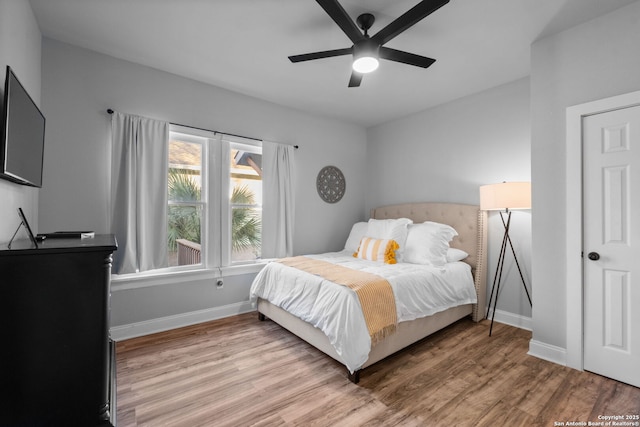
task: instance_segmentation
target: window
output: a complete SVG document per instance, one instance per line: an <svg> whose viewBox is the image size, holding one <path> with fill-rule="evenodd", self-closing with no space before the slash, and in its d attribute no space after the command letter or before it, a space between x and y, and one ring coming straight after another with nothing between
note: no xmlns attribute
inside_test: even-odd
<svg viewBox="0 0 640 427"><path fill-rule="evenodd" d="M170 133L168 177L168 239L169 267L185 269L197 267L215 267L252 262L261 258L262 216L262 148L259 142L237 137L222 137L211 132L173 126Z"/></svg>
<svg viewBox="0 0 640 427"><path fill-rule="evenodd" d="M208 139L171 131L169 144L168 166L168 267L187 265L202 264L202 233L203 218L207 216L206 199L202 196L206 195L206 182L203 178L205 169L203 161Z"/></svg>
<svg viewBox="0 0 640 427"><path fill-rule="evenodd" d="M231 241L231 263L251 261L261 258L262 194L262 156L260 147L231 142L230 147L230 177Z"/></svg>

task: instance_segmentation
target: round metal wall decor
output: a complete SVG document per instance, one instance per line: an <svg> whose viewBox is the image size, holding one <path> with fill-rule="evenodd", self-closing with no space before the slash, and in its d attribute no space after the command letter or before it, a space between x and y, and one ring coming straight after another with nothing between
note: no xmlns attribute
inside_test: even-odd
<svg viewBox="0 0 640 427"><path fill-rule="evenodd" d="M322 168L318 174L316 183L318 195L327 203L337 203L343 196L346 189L346 182L343 173L336 166L327 166Z"/></svg>

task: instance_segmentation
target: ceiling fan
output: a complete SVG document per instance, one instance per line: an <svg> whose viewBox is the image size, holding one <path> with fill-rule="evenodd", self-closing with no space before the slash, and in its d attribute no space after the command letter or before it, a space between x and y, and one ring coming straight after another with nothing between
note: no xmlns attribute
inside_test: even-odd
<svg viewBox="0 0 640 427"><path fill-rule="evenodd" d="M348 48L330 50L298 55L289 56L290 61L294 63L344 55L353 55L353 68L348 87L359 87L364 74L376 70L379 58L421 67L427 68L434 63L434 59L382 46L421 20L449 2L449 0L423 0L370 38L368 32L376 18L370 13L359 14L355 24L342 6L335 0L315 0L342 30L354 44Z"/></svg>

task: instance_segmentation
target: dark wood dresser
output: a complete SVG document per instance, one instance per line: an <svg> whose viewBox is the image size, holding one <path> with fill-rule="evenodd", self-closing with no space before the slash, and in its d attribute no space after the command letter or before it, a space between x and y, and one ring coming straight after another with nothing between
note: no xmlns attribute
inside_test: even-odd
<svg viewBox="0 0 640 427"><path fill-rule="evenodd" d="M110 278L112 254L118 246L113 235L97 235L87 239L74 238L48 239L38 243L37 249L27 240L14 241L11 249L0 247L0 317L2 348L0 355L2 397L0 401L0 426L104 426L115 425L115 346L109 338Z"/></svg>

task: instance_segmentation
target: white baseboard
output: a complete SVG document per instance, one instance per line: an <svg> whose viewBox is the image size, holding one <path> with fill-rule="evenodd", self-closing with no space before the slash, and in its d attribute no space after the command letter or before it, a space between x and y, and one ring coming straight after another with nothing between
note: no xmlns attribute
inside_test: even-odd
<svg viewBox="0 0 640 427"><path fill-rule="evenodd" d="M566 349L548 344L540 342L535 340L531 340L529 346L529 355L561 365L566 366L567 357L566 353Z"/></svg>
<svg viewBox="0 0 640 427"><path fill-rule="evenodd" d="M496 309L494 321L516 327L522 329L532 331L532 318L524 316Z"/></svg>
<svg viewBox="0 0 640 427"><path fill-rule="evenodd" d="M530 340L529 349L528 354L532 356L558 364L566 366L567 358L566 349L534 340ZM531 318L499 310L496 310L494 321L531 331L532 329L532 320Z"/></svg>
<svg viewBox="0 0 640 427"><path fill-rule="evenodd" d="M115 342L165 331L182 327L219 319L247 312L255 311L250 302L246 301L228 305L170 316L124 325L114 326L110 328L110 336Z"/></svg>
<svg viewBox="0 0 640 427"><path fill-rule="evenodd" d="M256 309L247 301L223 306L191 312L123 325L114 326L110 328L110 332L111 338L115 341L119 341L165 331L182 327L219 319L243 313L251 312ZM494 321L527 330L531 330L531 318L499 310L496 310ZM542 355L547 353L540 352Z"/></svg>

